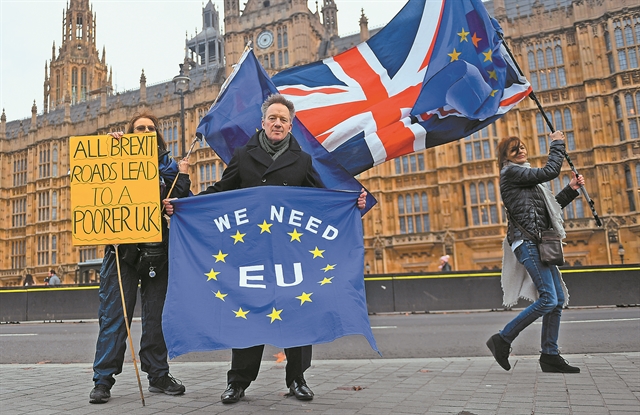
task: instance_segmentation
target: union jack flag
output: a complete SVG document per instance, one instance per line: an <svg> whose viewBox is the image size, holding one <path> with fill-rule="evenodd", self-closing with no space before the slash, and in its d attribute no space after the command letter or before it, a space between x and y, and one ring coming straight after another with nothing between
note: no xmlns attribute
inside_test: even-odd
<svg viewBox="0 0 640 415"><path fill-rule="evenodd" d="M531 92L530 84L516 69L503 44L498 23L490 17L480 0L410 0L388 25L366 42L333 57L307 65L288 69L274 76L273 81L280 92L295 103L297 117L346 170L355 175L383 162L403 155L463 138L494 122Z"/></svg>

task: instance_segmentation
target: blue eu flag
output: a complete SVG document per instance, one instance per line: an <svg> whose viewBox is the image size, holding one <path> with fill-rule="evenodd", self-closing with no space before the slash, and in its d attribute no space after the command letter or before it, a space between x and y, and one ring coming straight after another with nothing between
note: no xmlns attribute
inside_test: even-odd
<svg viewBox="0 0 640 415"><path fill-rule="evenodd" d="M368 318L364 288L363 267L364 252L361 216L356 204L358 193L325 189L264 186L205 195L174 201L175 212L171 220L169 260L169 284L163 316L163 330L170 358L190 352L249 347L265 343L284 348L329 342L346 335L360 334L366 337L373 349L377 349Z"/></svg>

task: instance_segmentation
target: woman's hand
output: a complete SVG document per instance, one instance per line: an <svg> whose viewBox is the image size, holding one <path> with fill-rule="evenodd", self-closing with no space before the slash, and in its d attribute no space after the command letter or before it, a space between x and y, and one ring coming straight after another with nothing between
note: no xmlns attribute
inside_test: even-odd
<svg viewBox="0 0 640 415"><path fill-rule="evenodd" d="M172 216L174 212L174 206L172 205L172 201L177 199L175 198L168 198L170 199L166 199L162 200L163 205L165 213L170 216Z"/></svg>
<svg viewBox="0 0 640 415"><path fill-rule="evenodd" d="M555 131L554 133L550 134L550 138L552 141L559 140L564 140L565 138L565 136L563 132L561 131Z"/></svg>
<svg viewBox="0 0 640 415"><path fill-rule="evenodd" d="M572 178L570 181L569 185L573 190L577 190L581 187L585 185L585 181L583 176L581 175L576 175L573 171L572 174Z"/></svg>
<svg viewBox="0 0 640 415"><path fill-rule="evenodd" d="M189 165L189 161L188 157L186 157L181 160L178 163L179 172L181 173L188 174Z"/></svg>
<svg viewBox="0 0 640 415"><path fill-rule="evenodd" d="M362 210L363 209L366 207L366 199L367 193L364 189L365 188L362 189L357 201L357 207Z"/></svg>
<svg viewBox="0 0 640 415"><path fill-rule="evenodd" d="M119 140L124 134L124 132L120 131L116 132L113 132L107 134L117 140Z"/></svg>

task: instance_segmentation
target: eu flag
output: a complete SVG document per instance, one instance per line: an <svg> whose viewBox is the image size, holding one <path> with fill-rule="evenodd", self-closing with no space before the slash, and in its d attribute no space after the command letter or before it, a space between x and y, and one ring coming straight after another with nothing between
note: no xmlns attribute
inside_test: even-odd
<svg viewBox="0 0 640 415"><path fill-rule="evenodd" d="M175 212L171 219L169 259L169 283L163 316L163 327L166 344L171 358L190 352L249 347L262 343L284 348L329 342L346 335L360 334L366 337L373 349L377 349L368 318L364 288L363 268L364 252L361 216L356 204L358 193L324 189L264 186L174 200Z"/></svg>

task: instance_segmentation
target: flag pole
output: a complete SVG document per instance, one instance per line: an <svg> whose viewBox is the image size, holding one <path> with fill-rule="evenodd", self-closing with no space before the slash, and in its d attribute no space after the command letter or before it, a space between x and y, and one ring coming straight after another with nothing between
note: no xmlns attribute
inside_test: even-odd
<svg viewBox="0 0 640 415"><path fill-rule="evenodd" d="M210 107L210 109L216 104L219 98L235 75L239 67L239 64L243 61L247 54L251 49L251 45L252 41L248 41L242 54L238 62L238 64L234 65L234 69L230 75L223 83L218 94ZM190 155L194 147L196 142L201 141L203 138L201 134L197 133L190 146L189 150L187 154L184 158L189 158ZM178 178L179 172L178 172L167 195L168 199L171 195L172 191L174 188ZM163 204L161 211L164 211L164 206Z"/></svg>
<svg viewBox="0 0 640 415"><path fill-rule="evenodd" d="M596 211L594 201L589 196L585 187L581 185L580 190L587 201L591 210L597 226L601 228L602 223ZM532 90L529 96L536 104L547 125L550 129L552 133L556 131L551 121L548 117L536 95ZM500 37L507 52L514 64L520 75L524 77L524 74L507 44L502 33L497 31L498 36ZM573 173L577 176L579 174L566 151L562 152L569 165Z"/></svg>
<svg viewBox="0 0 640 415"><path fill-rule="evenodd" d="M134 347L132 340L127 312L121 275L120 263L118 249L119 244L114 244L115 253L116 257L117 271L118 279L122 302L124 319L126 327L129 343L130 348L135 369L137 380L139 388L142 405L145 406L145 401L142 389L141 382L136 359Z"/></svg>

